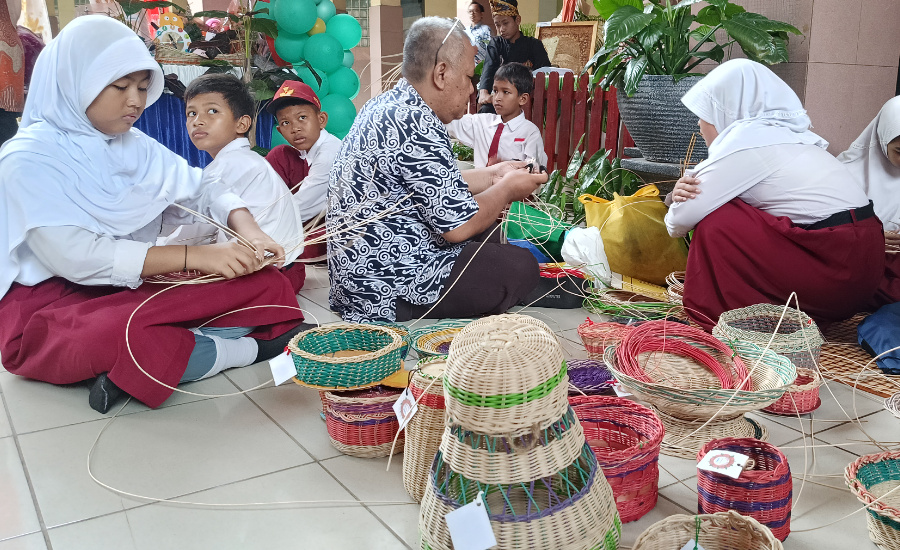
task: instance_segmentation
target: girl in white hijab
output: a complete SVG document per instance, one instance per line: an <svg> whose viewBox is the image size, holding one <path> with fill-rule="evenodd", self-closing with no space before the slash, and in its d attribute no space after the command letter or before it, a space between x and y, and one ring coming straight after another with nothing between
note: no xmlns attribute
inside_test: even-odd
<svg viewBox="0 0 900 550"><path fill-rule="evenodd" d="M72 21L38 57L19 133L0 149L0 264L0 354L8 372L64 385L98 376L88 401L104 413L123 390L154 408L164 401L172 391L150 379L136 367L132 354L147 372L171 387L184 380L201 378L228 367L248 365L272 350L245 335L272 339L295 325L302 316L287 307L251 310L210 324L219 327L252 327L226 330L225 337L196 335L188 329L236 308L271 304L296 308L297 302L286 278L272 268L260 269L264 251L283 255L283 250L261 231L238 196L200 189L201 172L132 126L146 106L160 98L164 75L140 39L124 25L104 16L86 16ZM252 241L256 251L233 243L203 246L154 246L165 208L177 202L207 213ZM141 283L145 277L185 270L221 275L231 281L174 288L149 301L131 321L127 343L124 329L135 309L163 287Z"/></svg>
<svg viewBox="0 0 900 550"><path fill-rule="evenodd" d="M797 292L801 309L821 322L843 319L865 308L875 291L883 268L883 238L879 221L862 189L845 184L852 177L845 167L824 150L828 143L809 130L810 120L795 93L767 67L749 60L736 58L717 67L683 96L682 101L699 119L700 131L709 148L709 158L680 179L667 201L672 205L665 221L672 236L683 236L696 227L688 257L684 302L690 315L703 326L710 329L722 312L759 303L785 304L791 292Z"/></svg>

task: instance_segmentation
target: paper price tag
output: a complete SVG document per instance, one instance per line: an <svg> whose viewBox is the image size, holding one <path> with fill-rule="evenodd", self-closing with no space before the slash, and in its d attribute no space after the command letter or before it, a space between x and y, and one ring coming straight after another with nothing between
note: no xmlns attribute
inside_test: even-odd
<svg viewBox="0 0 900 550"><path fill-rule="evenodd" d="M399 430L403 430L409 421L418 409L415 399L408 387L406 387L392 407L398 419L399 425Z"/></svg>
<svg viewBox="0 0 900 550"><path fill-rule="evenodd" d="M613 387L613 389L617 396L622 397L632 396L633 394L629 393L621 384L617 382Z"/></svg>
<svg viewBox="0 0 900 550"><path fill-rule="evenodd" d="M488 514L483 502L483 491L480 491L474 501L445 515L446 521L453 545L455 550L486 550L497 545Z"/></svg>
<svg viewBox="0 0 900 550"><path fill-rule="evenodd" d="M705 550L702 546L693 539L689 541L679 550Z"/></svg>
<svg viewBox="0 0 900 550"><path fill-rule="evenodd" d="M294 363L290 353L283 353L268 361L271 370L273 379L276 386L281 384L297 375Z"/></svg>
<svg viewBox="0 0 900 550"><path fill-rule="evenodd" d="M728 451L718 450L713 450L705 455L698 465L698 468L703 470L722 474L735 479L739 477L748 461L749 457L742 454Z"/></svg>

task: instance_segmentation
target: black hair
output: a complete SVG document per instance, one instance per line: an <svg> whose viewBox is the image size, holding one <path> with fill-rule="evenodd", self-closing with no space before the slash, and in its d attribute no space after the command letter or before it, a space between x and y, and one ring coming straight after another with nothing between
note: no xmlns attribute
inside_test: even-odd
<svg viewBox="0 0 900 550"><path fill-rule="evenodd" d="M520 95L527 94L532 94L534 86L534 81L532 73L524 64L512 62L501 66L495 74L494 81L501 80L509 82L514 86Z"/></svg>
<svg viewBox="0 0 900 550"><path fill-rule="evenodd" d="M184 92L184 98L185 104L198 95L210 93L218 93L222 95L236 120L248 115L252 120L255 110L254 101L246 85L234 75L221 73L203 75L193 80Z"/></svg>
<svg viewBox="0 0 900 550"><path fill-rule="evenodd" d="M470 6L474 6L473 5L478 7L481 13L485 13L484 6L482 5L478 2L473 0L470 4Z"/></svg>

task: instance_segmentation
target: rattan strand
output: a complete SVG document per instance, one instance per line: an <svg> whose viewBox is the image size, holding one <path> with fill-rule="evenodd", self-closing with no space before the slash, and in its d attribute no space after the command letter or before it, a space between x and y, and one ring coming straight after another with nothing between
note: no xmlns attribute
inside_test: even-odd
<svg viewBox="0 0 900 550"><path fill-rule="evenodd" d="M699 543L706 550L784 550L782 543L775 538L769 529L752 518L741 515L733 511L713 514L696 515L673 515L652 525L639 535L631 550L678 550L695 537L698 529L697 522L699 518Z"/></svg>
<svg viewBox="0 0 900 550"><path fill-rule="evenodd" d="M823 383L823 379L817 370L798 368L796 380L779 400L762 410L773 414L786 415L807 414L817 409L820 405L819 388Z"/></svg>
<svg viewBox="0 0 900 550"><path fill-rule="evenodd" d="M851 491L860 502L868 506L866 516L870 539L884 550L900 550L900 490L886 494L900 485L900 450L862 456L846 467L845 479Z"/></svg>
<svg viewBox="0 0 900 550"><path fill-rule="evenodd" d="M689 459L695 459L698 452L705 444L713 440L732 437L737 438L753 438L763 441L768 440L768 432L765 426L741 415L734 417L718 417L704 426L705 420L687 420L668 415L651 406L662 422L665 428L665 434L661 448L661 454Z"/></svg>
<svg viewBox="0 0 900 550"><path fill-rule="evenodd" d="M682 271L670 273L666 278L667 288L666 294L669 302L673 304L682 305L685 287L684 285L686 273Z"/></svg>
<svg viewBox="0 0 900 550"><path fill-rule="evenodd" d="M439 448L445 425L446 412L444 407L443 386L442 380L446 364L445 357L430 357L418 361L416 372L411 379L410 388L413 395L418 400L418 411L410 420L405 429L406 444L403 460L403 482L408 494L420 503L427 484L430 467Z"/></svg>

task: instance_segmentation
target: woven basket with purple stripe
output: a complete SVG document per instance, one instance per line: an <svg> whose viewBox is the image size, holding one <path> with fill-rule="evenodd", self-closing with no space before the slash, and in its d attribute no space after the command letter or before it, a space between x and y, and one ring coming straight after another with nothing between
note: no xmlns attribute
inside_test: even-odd
<svg viewBox="0 0 900 550"><path fill-rule="evenodd" d="M393 410L393 406L402 390L383 386L377 386L369 389L344 392L321 392L327 428L333 446L343 453L352 456L367 458L383 457L391 454L391 448L399 427L397 418ZM403 452L404 440L402 433L394 446L393 453Z"/></svg>
<svg viewBox="0 0 900 550"><path fill-rule="evenodd" d="M567 368L569 379L569 395L573 396L582 395L595 395L612 391L615 380L603 361L592 359L573 359L567 361Z"/></svg>

